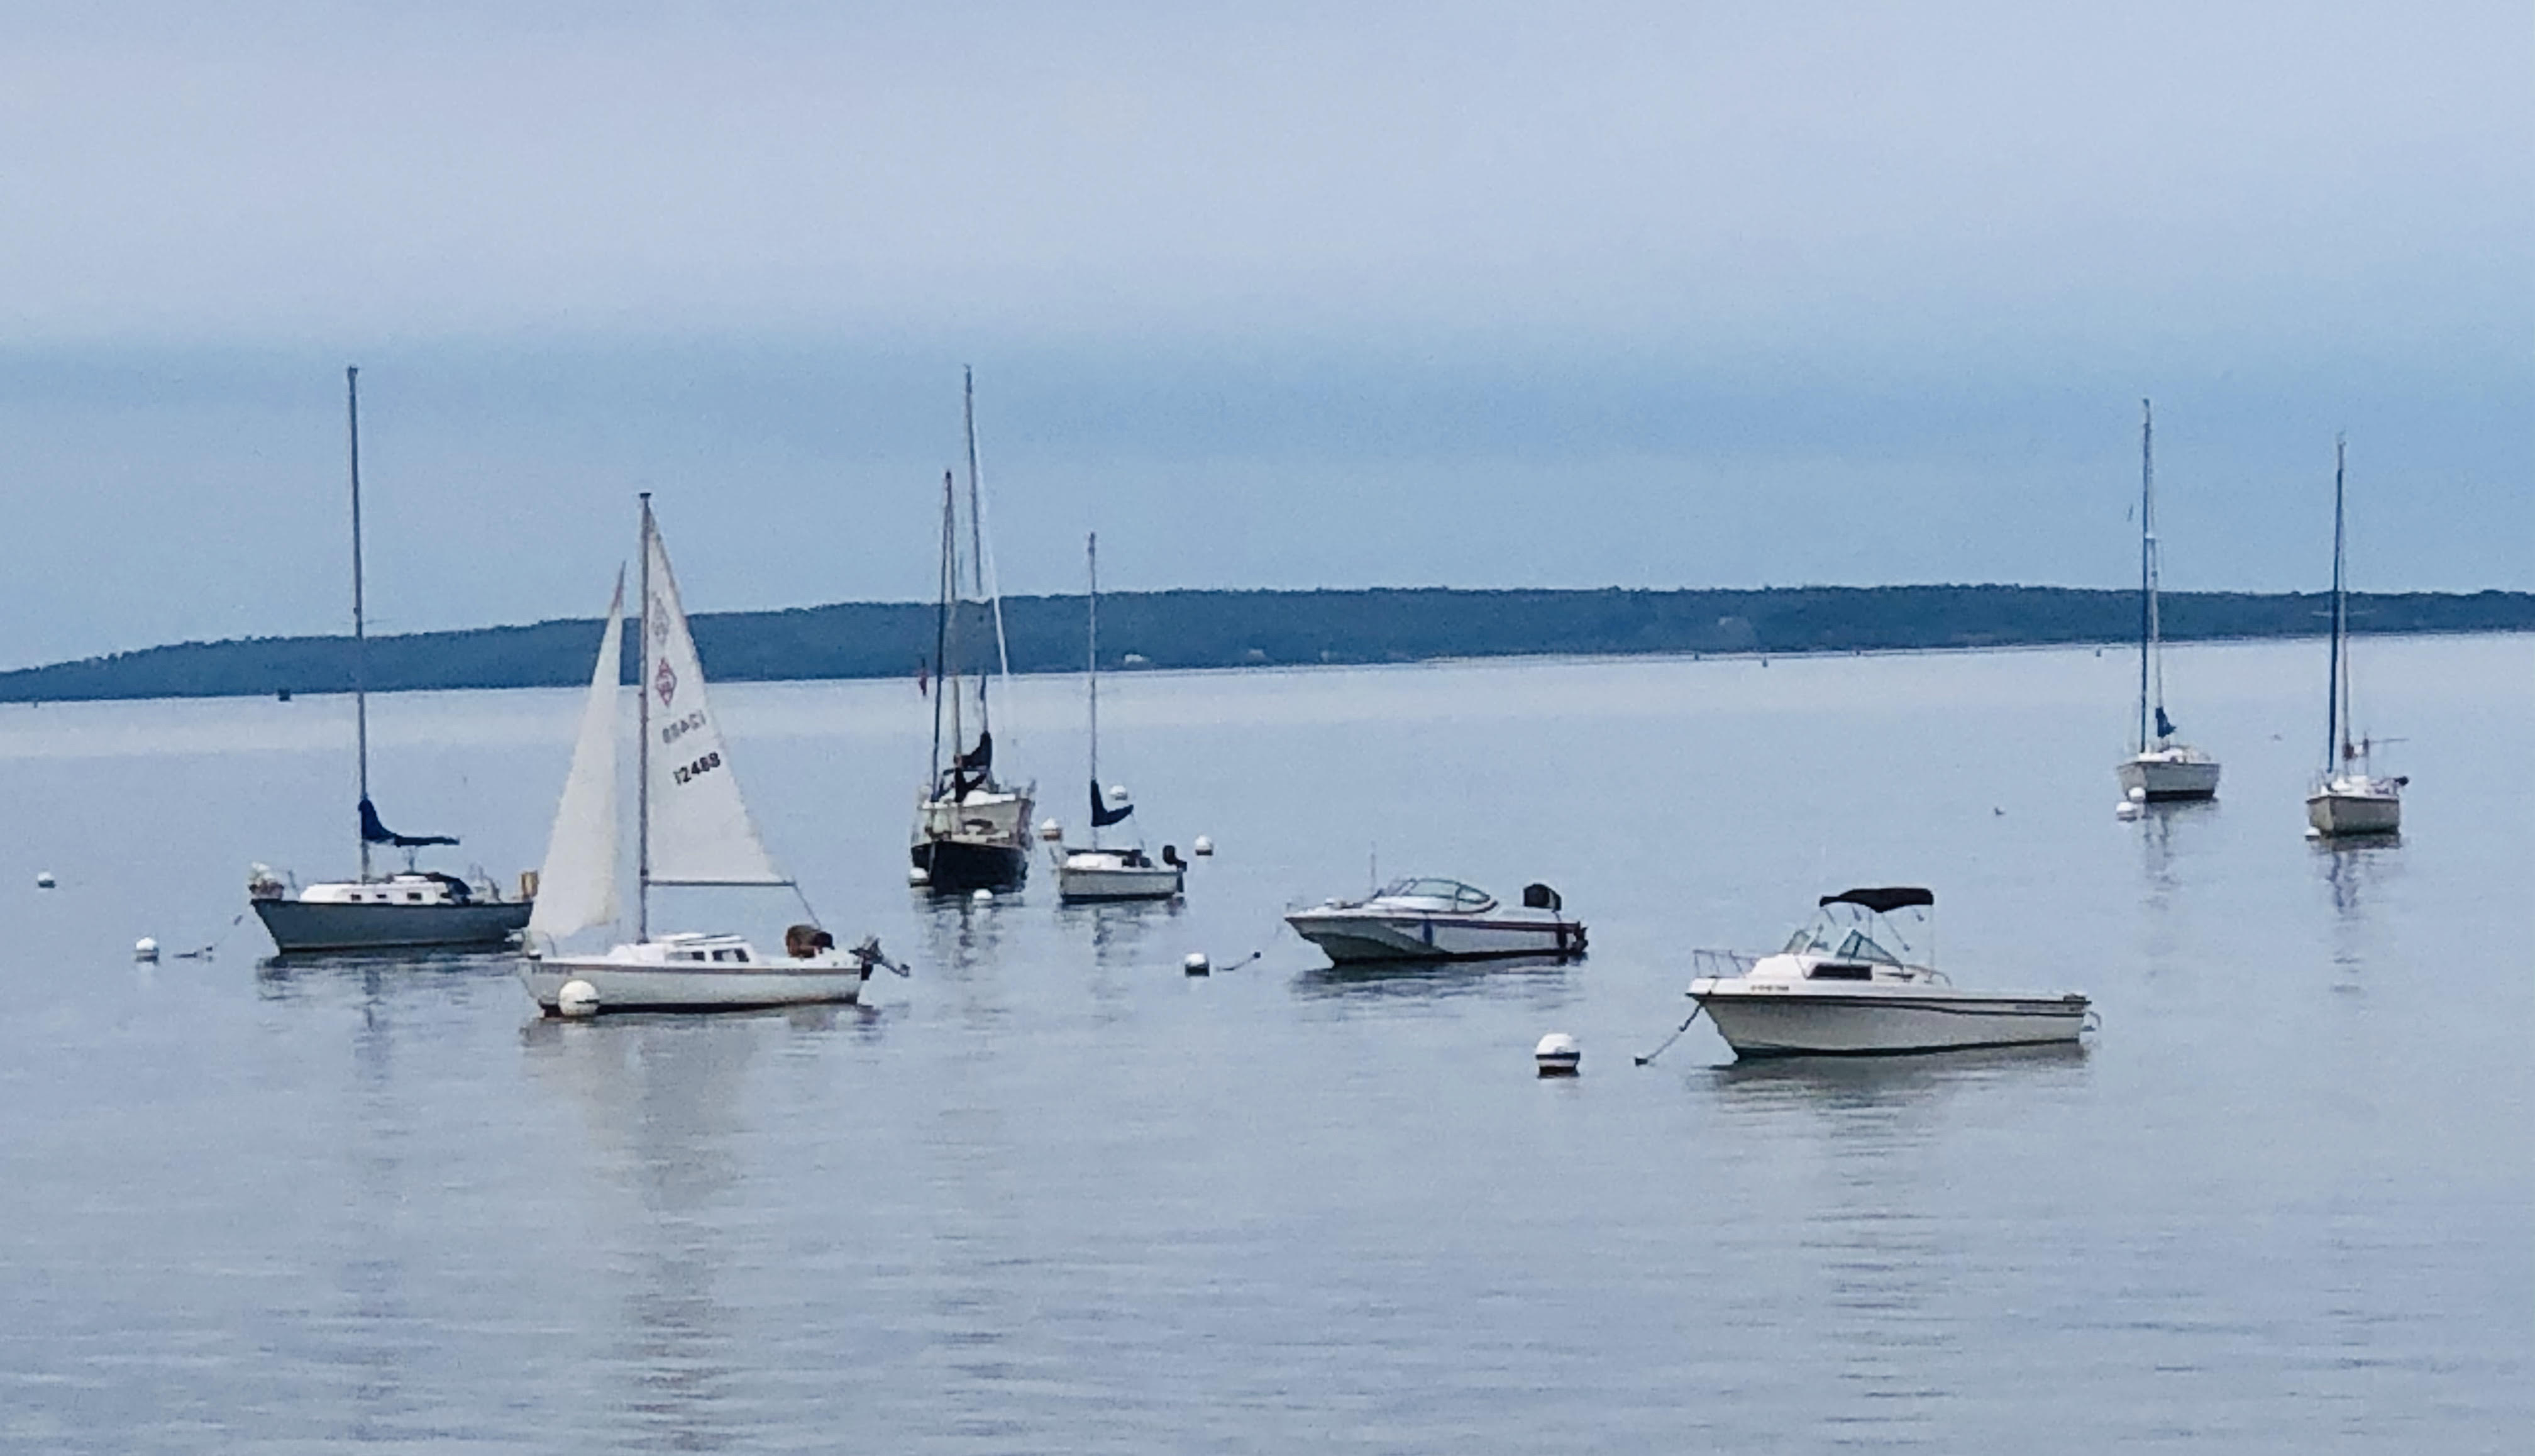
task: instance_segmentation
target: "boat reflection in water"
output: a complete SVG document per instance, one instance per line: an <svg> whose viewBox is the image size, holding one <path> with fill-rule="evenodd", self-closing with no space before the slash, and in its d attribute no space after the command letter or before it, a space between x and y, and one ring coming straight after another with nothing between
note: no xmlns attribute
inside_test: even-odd
<svg viewBox="0 0 2535 1456"><path fill-rule="evenodd" d="M1517 995L1568 984L1568 973L1581 961L1580 953L1504 957L1485 960L1396 960L1325 965L1304 971L1294 979L1300 994L1314 998L1417 999Z"/></svg>

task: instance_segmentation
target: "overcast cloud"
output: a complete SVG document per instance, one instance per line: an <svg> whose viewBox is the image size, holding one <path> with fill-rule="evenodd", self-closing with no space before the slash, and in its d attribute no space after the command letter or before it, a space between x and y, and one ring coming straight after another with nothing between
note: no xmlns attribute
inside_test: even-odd
<svg viewBox="0 0 2535 1456"><path fill-rule="evenodd" d="M1641 584L1963 579L2119 583L2140 395L2156 396L2176 585L2304 587L2321 578L2331 432L2352 432L2362 585L2535 587L2535 15L2522 6L2380 7L969 7L954 13L624 4L584 7L98 6L0 18L0 464L15 504L0 551L7 664L184 637L333 629L342 619L340 365L363 364L378 616L395 627L456 626L595 611L631 533L629 492L655 487L697 609L924 594L929 483L958 451L958 365L975 362L1007 585L1070 590L1081 530L1098 525L1120 585Z"/></svg>

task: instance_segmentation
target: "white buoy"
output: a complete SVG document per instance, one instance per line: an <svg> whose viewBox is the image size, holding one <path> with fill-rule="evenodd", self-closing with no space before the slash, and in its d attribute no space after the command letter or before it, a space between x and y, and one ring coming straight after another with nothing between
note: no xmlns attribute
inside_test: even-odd
<svg viewBox="0 0 2535 1456"><path fill-rule="evenodd" d="M599 997L594 987L585 980L575 979L564 984L558 992L557 1010L565 1017L582 1018L595 1015L599 1009Z"/></svg>
<svg viewBox="0 0 2535 1456"><path fill-rule="evenodd" d="M1038 835L1044 841L1053 843L1061 841L1063 833L1060 821L1052 817L1041 821L1038 827Z"/></svg>
<svg viewBox="0 0 2535 1456"><path fill-rule="evenodd" d="M1113 805L1121 805L1129 802L1130 796L1127 787L1122 784L1111 784L1106 791L1108 801Z"/></svg>
<svg viewBox="0 0 2535 1456"><path fill-rule="evenodd" d="M50 889L56 886L56 879L50 871L40 871L36 877L35 881L36 887L40 889Z"/></svg>
<svg viewBox="0 0 2535 1456"><path fill-rule="evenodd" d="M921 887L928 885L930 881L929 872L923 867L918 866L909 868L907 879L910 886Z"/></svg>
<svg viewBox="0 0 2535 1456"><path fill-rule="evenodd" d="M1538 1075L1542 1077L1577 1076L1580 1071L1580 1048L1576 1038L1567 1033L1553 1032L1543 1037L1536 1046L1534 1056Z"/></svg>
<svg viewBox="0 0 2535 1456"><path fill-rule="evenodd" d="M992 888L980 886L973 891L971 897L972 902L980 904L990 902L996 897Z"/></svg>
<svg viewBox="0 0 2535 1456"><path fill-rule="evenodd" d="M2127 797L2130 802L2143 804L2146 800L2147 795L2143 786L2134 786L2127 791Z"/></svg>
<svg viewBox="0 0 2535 1456"><path fill-rule="evenodd" d="M1192 847L1193 854L1200 857L1210 857L1214 851L1214 846L1209 836L1198 835L1193 842Z"/></svg>
<svg viewBox="0 0 2535 1456"><path fill-rule="evenodd" d="M159 944L154 938L144 937L136 941L134 948L134 956L137 961L155 962L159 955Z"/></svg>
<svg viewBox="0 0 2535 1456"><path fill-rule="evenodd" d="M2117 805L2116 812L2117 819L2126 820L2137 819L2142 813L2141 807L2137 804L2126 800Z"/></svg>
<svg viewBox="0 0 2535 1456"><path fill-rule="evenodd" d="M1203 951L1189 953L1184 957L1183 964L1184 973L1191 976L1205 976L1210 974L1211 966L1209 957Z"/></svg>

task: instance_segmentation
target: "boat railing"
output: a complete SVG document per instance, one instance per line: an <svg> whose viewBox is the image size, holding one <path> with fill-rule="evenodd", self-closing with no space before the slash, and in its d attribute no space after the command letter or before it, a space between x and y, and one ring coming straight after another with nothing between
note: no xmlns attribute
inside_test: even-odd
<svg viewBox="0 0 2535 1456"><path fill-rule="evenodd" d="M1729 979L1747 976L1757 964L1759 956L1752 953L1728 949L1700 948L1692 951L1694 978L1710 978Z"/></svg>

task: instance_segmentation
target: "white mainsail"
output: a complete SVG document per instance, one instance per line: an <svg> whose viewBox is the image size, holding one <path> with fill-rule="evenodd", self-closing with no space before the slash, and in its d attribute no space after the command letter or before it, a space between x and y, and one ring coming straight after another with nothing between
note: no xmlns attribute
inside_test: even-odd
<svg viewBox="0 0 2535 1456"><path fill-rule="evenodd" d="M617 888L618 853L617 721L620 691L624 594L620 572L587 696L569 774L556 814L527 929L529 937L556 940L616 919L619 912Z"/></svg>
<svg viewBox="0 0 2535 1456"><path fill-rule="evenodd" d="M650 740L648 745L649 879L652 884L785 884L791 882L775 869L751 819L730 766L718 725L708 705L705 681L660 534L654 525L648 541L649 601L646 604L644 670L640 689L647 695Z"/></svg>

